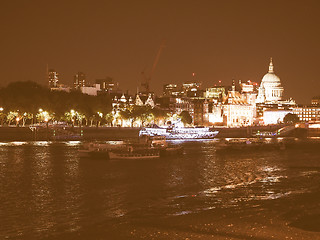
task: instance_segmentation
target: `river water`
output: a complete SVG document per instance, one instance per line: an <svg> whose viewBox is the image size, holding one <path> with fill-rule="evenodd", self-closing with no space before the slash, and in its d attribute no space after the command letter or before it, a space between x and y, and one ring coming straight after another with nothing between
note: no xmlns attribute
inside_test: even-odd
<svg viewBox="0 0 320 240"><path fill-rule="evenodd" d="M171 142L184 146L184 152L182 156L169 157L156 160L131 160L133 161L79 158L77 151L81 143L76 141L69 142L20 142L0 143L0 239L184 239L188 238L217 239L272 239L320 239L320 150L297 148L289 150L260 151L256 152L216 154L215 149L216 141L201 141Z"/></svg>

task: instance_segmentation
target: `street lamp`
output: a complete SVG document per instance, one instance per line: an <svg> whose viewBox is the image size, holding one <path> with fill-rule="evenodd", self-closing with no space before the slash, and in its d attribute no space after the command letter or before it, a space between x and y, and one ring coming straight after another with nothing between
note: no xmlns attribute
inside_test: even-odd
<svg viewBox="0 0 320 240"><path fill-rule="evenodd" d="M48 141L48 120L49 120L46 116L44 120L46 124L46 137Z"/></svg>
<svg viewBox="0 0 320 240"><path fill-rule="evenodd" d="M20 119L19 117L16 117L16 125L18 126Z"/></svg>

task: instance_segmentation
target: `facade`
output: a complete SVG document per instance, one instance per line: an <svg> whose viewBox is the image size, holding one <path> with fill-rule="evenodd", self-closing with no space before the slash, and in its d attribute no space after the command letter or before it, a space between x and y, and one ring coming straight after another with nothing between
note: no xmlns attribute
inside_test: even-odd
<svg viewBox="0 0 320 240"><path fill-rule="evenodd" d="M48 72L48 80L49 88L57 88L58 86L59 80L59 76L58 72L57 72L53 69L49 69Z"/></svg>
<svg viewBox="0 0 320 240"><path fill-rule="evenodd" d="M227 91L226 87L222 86L214 86L216 87L206 88L205 94L205 98L211 99L215 99L221 102L222 99L226 97Z"/></svg>
<svg viewBox="0 0 320 240"><path fill-rule="evenodd" d="M193 114L191 115L193 118L193 123L194 125L203 126L208 124L208 103L206 99L193 99Z"/></svg>
<svg viewBox="0 0 320 240"><path fill-rule="evenodd" d="M78 72L74 77L74 88L76 89L80 89L81 87L85 87L86 85L86 75L82 72Z"/></svg>
<svg viewBox="0 0 320 240"><path fill-rule="evenodd" d="M225 125L229 127L233 127L248 126L253 124L254 119L255 109L253 105L247 104L227 104L222 106L224 122Z"/></svg>
<svg viewBox="0 0 320 240"><path fill-rule="evenodd" d="M288 113L292 113L292 111L290 110L281 110L275 109L273 110L268 110L264 111L263 119L263 123L266 125L273 124L277 124L282 123L284 118Z"/></svg>
<svg viewBox="0 0 320 240"><path fill-rule="evenodd" d="M314 106L305 106L303 107L297 107L292 109L292 113L296 114L299 118L300 121L304 122L315 121L319 121L320 119L320 107Z"/></svg>
<svg viewBox="0 0 320 240"><path fill-rule="evenodd" d="M97 96L98 92L102 89L100 89L100 85L98 84L96 84L92 86L88 86L80 87L81 92L84 94L95 96Z"/></svg>

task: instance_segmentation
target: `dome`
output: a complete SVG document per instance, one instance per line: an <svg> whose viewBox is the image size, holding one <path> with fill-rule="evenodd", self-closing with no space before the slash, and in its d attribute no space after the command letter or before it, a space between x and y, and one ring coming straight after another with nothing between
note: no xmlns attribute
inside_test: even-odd
<svg viewBox="0 0 320 240"><path fill-rule="evenodd" d="M267 75L266 73L262 79L262 83L277 83L281 84L280 82L280 78L276 75L273 73L267 73Z"/></svg>
<svg viewBox="0 0 320 240"><path fill-rule="evenodd" d="M283 91L284 91L283 87L281 85L280 78L274 73L273 69L273 65L272 58L271 59L268 73L264 75L262 79L261 84L258 90L257 103L269 102L273 102L274 103L282 100Z"/></svg>

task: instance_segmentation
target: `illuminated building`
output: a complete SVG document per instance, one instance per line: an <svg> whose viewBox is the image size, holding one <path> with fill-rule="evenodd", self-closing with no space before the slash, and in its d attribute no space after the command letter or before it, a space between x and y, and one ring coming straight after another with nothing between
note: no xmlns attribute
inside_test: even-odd
<svg viewBox="0 0 320 240"><path fill-rule="evenodd" d="M252 125L254 120L256 109L255 110L255 105L249 104L248 103L244 95L240 94L239 92L235 91L235 85L233 85L232 90L228 92L227 96L224 100L224 104L222 106L224 121L225 125L229 127L233 127L244 126Z"/></svg>
<svg viewBox="0 0 320 240"><path fill-rule="evenodd" d="M181 95L187 97L203 97L203 91L201 90L200 89L201 84L199 83L194 82L190 83L184 83L182 84L182 88Z"/></svg>
<svg viewBox="0 0 320 240"><path fill-rule="evenodd" d="M262 79L260 87L258 89L258 94L256 100L256 104L257 116L261 121L263 118L264 112L269 110L274 111L281 110L288 111L293 110L291 109L297 105L294 100L290 98L289 100L283 100L283 94L284 90L281 85L280 78L274 73L274 69L273 65L272 58L271 58L269 66L269 70L267 74L266 73ZM279 117L275 116L276 120L274 121L278 121Z"/></svg>
<svg viewBox="0 0 320 240"><path fill-rule="evenodd" d="M208 121L210 125L223 125L223 112L221 104L209 104L208 111Z"/></svg>
<svg viewBox="0 0 320 240"><path fill-rule="evenodd" d="M59 91L70 92L70 87L66 86L62 84L59 84L55 87L51 87L50 90L53 91Z"/></svg>
<svg viewBox="0 0 320 240"><path fill-rule="evenodd" d="M137 93L135 100L135 105L138 106L143 106L144 105L139 95Z"/></svg>
<svg viewBox="0 0 320 240"><path fill-rule="evenodd" d="M86 75L82 72L78 72L74 77L74 88L76 89L80 89L81 87L85 87L86 83Z"/></svg>
<svg viewBox="0 0 320 240"><path fill-rule="evenodd" d="M254 120L255 114L256 113L255 104L248 103L246 96L235 90L236 88L234 80L233 83L232 90L228 92L226 96L222 98L222 103L215 103L209 104L208 113L208 120L209 124L216 125L224 125L230 127L235 127L252 125Z"/></svg>
<svg viewBox="0 0 320 240"><path fill-rule="evenodd" d="M287 114L293 112L290 110L281 110L275 109L273 110L265 110L263 116L263 122L265 125L274 124L278 124L283 122L283 119Z"/></svg>
<svg viewBox="0 0 320 240"><path fill-rule="evenodd" d="M314 106L320 106L320 96L316 96L318 97L313 97L311 101L311 105Z"/></svg>
<svg viewBox="0 0 320 240"><path fill-rule="evenodd" d="M224 98L225 98L227 90L226 91L226 87L222 86L216 86L214 87L206 88L205 94L205 98L211 99L215 99L219 101L221 101L223 97Z"/></svg>
<svg viewBox="0 0 320 240"><path fill-rule="evenodd" d="M320 119L320 107L312 106L306 106L304 107L297 107L292 109L292 113L296 114L299 118L300 121L304 122L315 121L319 121Z"/></svg>
<svg viewBox="0 0 320 240"><path fill-rule="evenodd" d="M56 88L58 87L59 77L58 71L57 73L54 69L50 69L49 71L48 69L48 78L49 88Z"/></svg>
<svg viewBox="0 0 320 240"><path fill-rule="evenodd" d="M180 92L178 88L177 84L165 84L163 87L163 96L177 96L181 93Z"/></svg>
<svg viewBox="0 0 320 240"><path fill-rule="evenodd" d="M223 105L223 110L224 122L226 126L231 127L248 126L253 124L255 109L253 105L245 104L225 104L227 105Z"/></svg>
<svg viewBox="0 0 320 240"><path fill-rule="evenodd" d="M100 85L100 89L102 93L104 92L109 93L114 92L118 86L119 85L114 83L112 78L108 77L104 78L106 79L97 79L96 78L95 83Z"/></svg>
<svg viewBox="0 0 320 240"><path fill-rule="evenodd" d="M153 108L155 107L155 104L151 94L149 94L149 95L146 101L145 100L145 105L147 106L151 106L149 107Z"/></svg>
<svg viewBox="0 0 320 240"><path fill-rule="evenodd" d="M283 93L284 89L281 85L280 78L274 73L274 69L273 65L272 58L271 58L269 66L269 70L267 74L266 73L262 79L260 86L258 90L258 95L256 101L256 103L277 103L282 100Z"/></svg>
<svg viewBox="0 0 320 240"><path fill-rule="evenodd" d="M98 84L96 84L92 86L86 86L80 87L81 92L84 94L95 96L97 96L99 91L101 90L100 87L100 85Z"/></svg>

